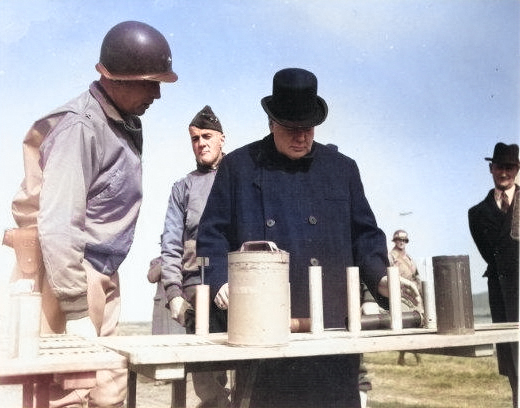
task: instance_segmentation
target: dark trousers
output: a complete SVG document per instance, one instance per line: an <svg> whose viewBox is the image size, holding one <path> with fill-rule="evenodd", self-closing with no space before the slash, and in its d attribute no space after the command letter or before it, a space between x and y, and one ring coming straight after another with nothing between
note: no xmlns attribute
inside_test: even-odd
<svg viewBox="0 0 520 408"><path fill-rule="evenodd" d="M360 408L358 384L359 355L341 356L325 356L264 360L259 363L253 380L250 376L252 371L246 366L237 370L236 377L236 391L237 401L239 401L250 392L250 408ZM249 380L252 384L251 390L246 389Z"/></svg>

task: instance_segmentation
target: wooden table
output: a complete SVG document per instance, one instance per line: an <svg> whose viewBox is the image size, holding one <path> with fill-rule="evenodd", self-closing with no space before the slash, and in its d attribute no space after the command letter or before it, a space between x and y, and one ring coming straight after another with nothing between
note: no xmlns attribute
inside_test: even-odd
<svg viewBox="0 0 520 408"><path fill-rule="evenodd" d="M40 337L40 350L37 357L31 358L0 359L0 385L11 384L23 384L23 407L49 408L49 385L54 379L56 375L73 373L78 378L91 383L95 380L95 372L100 369L114 369L127 367L126 358L115 352L103 347L98 343L75 336L65 335L50 335Z"/></svg>
<svg viewBox="0 0 520 408"><path fill-rule="evenodd" d="M165 335L123 336L99 338L101 344L120 353L128 359L128 408L134 408L136 404L137 373L159 380L172 380L172 407L186 407L186 373L195 371L235 369L239 364L249 363L265 359L327 355L336 355L405 350L423 350L427 352L433 350L461 348L505 342L519 341L519 323L496 324L476 325L474 334L450 335L438 334L433 329L416 329L364 331L355 334L342 330L327 330L321 335L306 333L291 334L289 343L285 346L269 347L240 347L227 345L227 333L217 333L206 336L188 335Z"/></svg>

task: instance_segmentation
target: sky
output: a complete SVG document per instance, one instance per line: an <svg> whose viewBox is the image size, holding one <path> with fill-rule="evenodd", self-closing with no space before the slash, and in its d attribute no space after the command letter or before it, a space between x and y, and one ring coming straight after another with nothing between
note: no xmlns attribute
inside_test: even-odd
<svg viewBox="0 0 520 408"><path fill-rule="evenodd" d="M341 152L357 161L368 200L389 244L394 230L404 228L410 235L408 251L419 264L422 278L432 280L431 257L469 254L472 292L486 292L485 267L471 238L467 221L467 209L481 201L493 185L485 157L491 157L496 142L519 143L520 130L520 0L392 0L386 1L364 0L137 0L110 2L102 0L0 0L0 230L15 227L9 206L23 178L22 143L25 134L35 120L86 90L99 76L95 70L103 37L112 26L126 20L142 20L162 32L172 48L173 68L180 78L176 83L161 85L161 96L142 117L144 130L143 175L144 198L131 252L120 268L122 299L122 321L151 321L155 287L145 279L150 260L160 254L159 242L171 185L195 167L188 131L189 121L206 105L210 105L224 126L227 152L268 134L267 118L259 101L272 93L272 77L280 68L297 67L312 71L318 77L318 94L326 100L330 110L326 121L315 129L315 141L336 144ZM0 277L8 277L15 259L11 248L0 247Z"/></svg>

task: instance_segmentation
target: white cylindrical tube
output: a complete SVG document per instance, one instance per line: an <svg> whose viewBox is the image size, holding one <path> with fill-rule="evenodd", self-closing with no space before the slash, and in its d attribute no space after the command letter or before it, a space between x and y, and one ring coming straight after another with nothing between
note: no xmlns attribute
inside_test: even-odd
<svg viewBox="0 0 520 408"><path fill-rule="evenodd" d="M33 358L38 355L39 351L40 333L42 298L40 293L26 293L18 295L19 307L19 314L18 353L18 358Z"/></svg>
<svg viewBox="0 0 520 408"><path fill-rule="evenodd" d="M361 332L361 313L360 292L360 288L359 267L346 267L347 296L347 309L348 327L348 331L353 332Z"/></svg>
<svg viewBox="0 0 520 408"><path fill-rule="evenodd" d="M291 331L292 322L291 303L291 294L290 283L287 284L287 289L288 293L287 298L289 304L287 308L287 314L289 325L289 334Z"/></svg>
<svg viewBox="0 0 520 408"><path fill-rule="evenodd" d="M19 341L20 309L20 305L19 294L12 294L9 296L10 300L9 306L10 308L9 314L8 333L8 340L7 353L10 358L14 358L18 357L19 347Z"/></svg>
<svg viewBox="0 0 520 408"><path fill-rule="evenodd" d="M10 315L11 315L10 304L9 283L5 280L0 278L0 293L3 293L0 297L0 360L10 357L10 353L9 349L10 345Z"/></svg>
<svg viewBox="0 0 520 408"><path fill-rule="evenodd" d="M207 335L209 332L209 316L210 294L210 287L211 286L207 285L200 284L196 286L195 313L195 334L200 335Z"/></svg>
<svg viewBox="0 0 520 408"><path fill-rule="evenodd" d="M318 334L324 332L323 307L322 280L322 270L321 266L309 266L309 286L311 329L312 334Z"/></svg>
<svg viewBox="0 0 520 408"><path fill-rule="evenodd" d="M424 308L425 327L429 329L433 329L437 327L436 320L435 303L435 299L433 291L433 285L428 281L422 281L422 288Z"/></svg>
<svg viewBox="0 0 520 408"><path fill-rule="evenodd" d="M391 320L391 326L392 330L400 330L403 328L402 323L401 290L400 285L399 269L396 267L388 267L387 272L389 295L389 304Z"/></svg>

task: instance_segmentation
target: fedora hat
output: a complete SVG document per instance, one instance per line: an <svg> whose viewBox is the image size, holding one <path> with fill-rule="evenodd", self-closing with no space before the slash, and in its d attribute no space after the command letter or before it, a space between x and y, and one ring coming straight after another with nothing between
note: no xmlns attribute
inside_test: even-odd
<svg viewBox="0 0 520 408"><path fill-rule="evenodd" d="M520 164L519 155L519 146L516 144L507 145L501 142L496 144L494 150L492 158L487 157L484 159L493 163L502 164L511 164L516 165Z"/></svg>
<svg viewBox="0 0 520 408"><path fill-rule="evenodd" d="M320 124L327 118L328 108L326 102L317 95L317 78L313 73L299 68L287 68L277 72L273 78L273 95L262 98L261 103L264 110L271 119L283 126L292 127L312 127Z"/></svg>

